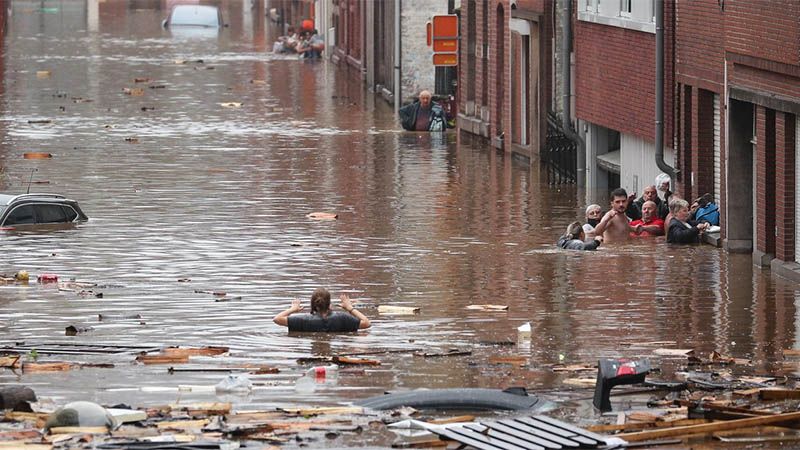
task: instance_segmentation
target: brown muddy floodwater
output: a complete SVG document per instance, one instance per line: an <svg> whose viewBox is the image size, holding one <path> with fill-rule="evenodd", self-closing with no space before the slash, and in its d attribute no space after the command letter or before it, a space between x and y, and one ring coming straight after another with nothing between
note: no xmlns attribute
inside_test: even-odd
<svg viewBox="0 0 800 450"><path fill-rule="evenodd" d="M781 370L781 350L798 346L797 287L751 265L750 256L730 255L709 246L670 248L659 238L583 254L556 250L553 243L568 223L582 216L585 194L573 187L552 187L528 164L455 138L401 132L387 103L373 98L340 67L268 53L274 33L259 15L237 6L223 12L231 27L208 34L174 33L160 28L161 10L135 7L137 2L102 3L98 23L88 23L84 2L55 2L43 10L40 2L13 1L3 48L4 66L0 118L1 191L22 193L34 168L34 191L54 191L78 199L91 221L69 229L5 232L0 235L0 273L55 273L62 279L100 283L103 299L38 284L0 286L0 340L6 342L129 345L229 345L232 361L275 365L281 374L253 376L253 393L231 398L238 408L339 404L393 390L427 387L504 387L523 384L531 389L560 388L560 378L544 367L556 363L593 363L601 356L646 356L655 347L695 348L753 360L755 374ZM116 363L114 369L90 368L55 374L0 373L0 383L25 383L57 404L77 399L142 406L188 400L215 401L214 394L186 392L179 385L214 385L224 375L212 372L167 373L167 366L133 365L131 355L65 357L71 360ZM360 301L374 326L356 335L290 336L270 320L294 298L307 299L318 285ZM339 382L310 394L296 394L293 383L304 369L296 358L380 350L446 351L452 348L471 350L470 356L423 358L405 352L376 355L382 365L341 374ZM530 365L522 368L487 364L491 355L528 356ZM420 306L417 316L380 316L374 306ZM491 345L517 339L516 328L529 321L533 338L518 345ZM508 312L470 311L467 304L508 304ZM310 212L338 212L337 221L307 220ZM98 321L98 315L140 314L143 319ZM30 151L51 152L52 160L26 160L21 156ZM224 303L196 290L223 291L235 299ZM94 327L89 333L67 338L67 325ZM125 88L143 88L143 95L126 95ZM201 358L193 363L220 366ZM29 124L46 118L50 124Z"/></svg>

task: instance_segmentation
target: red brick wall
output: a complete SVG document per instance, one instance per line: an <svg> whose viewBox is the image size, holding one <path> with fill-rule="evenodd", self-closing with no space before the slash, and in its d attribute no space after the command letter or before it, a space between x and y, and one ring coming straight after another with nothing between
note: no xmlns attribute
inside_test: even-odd
<svg viewBox="0 0 800 450"><path fill-rule="evenodd" d="M756 207L754 211L757 218L756 249L764 253L774 254L775 250L775 128L775 111L761 106L756 106Z"/></svg>
<svg viewBox="0 0 800 450"><path fill-rule="evenodd" d="M581 21L574 18L575 39L574 46L576 71L575 75L576 117L625 133L638 136L651 141L655 140L655 34ZM665 55L664 144L671 147L673 139L673 100L672 45L666 44ZM665 4L665 43L672 42L671 24L672 12Z"/></svg>
<svg viewBox="0 0 800 450"><path fill-rule="evenodd" d="M724 14L721 9L718 0L693 0L677 2L675 26L676 53L676 77L678 82L689 84L718 93L722 93L724 80L724 24Z"/></svg>
<svg viewBox="0 0 800 450"><path fill-rule="evenodd" d="M510 121L510 103L509 99L510 85L510 48L508 36L510 35L509 25L510 9L508 0L483 2L490 8L489 13L490 34L489 32L490 46L488 94L490 111L490 136L495 137L505 132L505 139L510 142L511 138ZM499 48L503 50L503 67L498 70ZM498 9L502 5L502 27L498 27ZM504 43L498 43L498 37L503 37ZM497 116L502 115L502 119Z"/></svg>
<svg viewBox="0 0 800 450"><path fill-rule="evenodd" d="M796 132L796 117L792 114L777 112L776 117L775 132L776 136L775 161L775 220L779 227L775 248L775 257L783 261L795 261L795 238L794 234L797 187L795 181L796 162L795 158Z"/></svg>
<svg viewBox="0 0 800 450"><path fill-rule="evenodd" d="M794 65L800 64L800 4L797 0L743 0L735 1L727 0L725 4L725 21L726 51Z"/></svg>
<svg viewBox="0 0 800 450"><path fill-rule="evenodd" d="M551 0L517 0L517 9L523 10L522 9L538 13L544 13L550 4L555 3Z"/></svg>

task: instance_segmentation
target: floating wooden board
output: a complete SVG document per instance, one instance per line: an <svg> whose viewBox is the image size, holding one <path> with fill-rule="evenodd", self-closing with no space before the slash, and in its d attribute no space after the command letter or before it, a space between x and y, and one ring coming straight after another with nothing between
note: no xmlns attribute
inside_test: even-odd
<svg viewBox="0 0 800 450"><path fill-rule="evenodd" d="M419 307L405 307L401 306L379 305L378 310L379 314L400 315L412 315L417 314L421 311Z"/></svg>
<svg viewBox="0 0 800 450"><path fill-rule="evenodd" d="M800 420L800 412L794 412L767 416L763 416L719 422L670 428L659 430L651 430L634 433L621 434L617 436L629 442L633 442L672 437L714 433L714 432L738 429L766 425L770 425L795 421Z"/></svg>
<svg viewBox="0 0 800 450"><path fill-rule="evenodd" d="M177 355L175 356L171 355L157 354L152 355L138 355L135 360L147 365L152 364L165 364L188 363L189 359L189 356L183 355Z"/></svg>
<svg viewBox="0 0 800 450"><path fill-rule="evenodd" d="M34 350L39 354L64 354L79 355L84 354L88 355L95 354L99 355L104 354L118 354L148 352L153 352L160 351L161 347L147 346L130 346L110 345L88 344L66 343L50 342L39 343L17 342L0 343L0 352L24 353L27 354Z"/></svg>
<svg viewBox="0 0 800 450"><path fill-rule="evenodd" d="M469 305L465 308L471 310L496 311L506 311L509 309L509 305L504 305L482 304L478 304L474 305Z"/></svg>
<svg viewBox="0 0 800 450"><path fill-rule="evenodd" d="M217 346L208 346L206 347L193 348L189 347L168 347L163 349L162 353L166 355L177 356L214 356L226 353L229 351L229 347Z"/></svg>

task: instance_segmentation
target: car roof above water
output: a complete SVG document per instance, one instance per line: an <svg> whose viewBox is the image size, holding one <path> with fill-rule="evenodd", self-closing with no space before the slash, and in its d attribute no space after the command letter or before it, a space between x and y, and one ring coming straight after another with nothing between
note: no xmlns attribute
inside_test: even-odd
<svg viewBox="0 0 800 450"><path fill-rule="evenodd" d="M0 206L4 206L9 204L13 201L18 198L24 198L41 199L45 198L60 199L65 199L65 197L61 195L56 194L42 193L32 193L15 195L9 194L4 194L0 193Z"/></svg>

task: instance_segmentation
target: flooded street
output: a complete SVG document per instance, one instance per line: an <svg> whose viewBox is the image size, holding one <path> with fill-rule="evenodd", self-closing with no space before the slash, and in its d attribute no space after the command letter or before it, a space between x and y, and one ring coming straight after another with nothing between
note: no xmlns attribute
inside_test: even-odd
<svg viewBox="0 0 800 450"><path fill-rule="evenodd" d="M550 186L536 168L449 133L445 136L401 132L390 106L366 92L339 66L268 53L276 30L239 5L222 12L230 27L206 35L173 33L160 27L163 11L125 5L101 8L97 31L90 30L83 2L55 2L46 10L38 2L14 1L3 48L4 68L0 115L0 192L24 193L33 169L33 192L59 192L79 201L90 221L68 229L0 233L0 272L56 273L61 279L98 283L102 298L37 283L0 285L0 339L4 342L128 345L229 345L233 360L279 367L280 374L253 376L254 392L231 399L238 408L345 403L387 391L429 387L504 387L522 384L533 390L560 387L559 378L541 367L558 363L595 363L599 356L642 356L659 347L689 348L752 360L756 374L794 370L782 364L782 349L797 348L799 287L752 266L751 255L732 255L707 245L687 248L667 246L662 239L606 247L589 254L556 250L554 243L569 222L582 218L585 194L572 186ZM135 365L130 354L66 358L110 362L116 367L36 374L0 371L0 383L24 383L57 403L82 399L107 404L154 405L184 400L215 401L216 395L181 391L179 385L215 385L224 375L212 372L167 373L167 365ZM290 336L270 320L296 297L306 301L318 285L352 296L374 325L358 334ZM293 383L306 367L295 363L301 357L404 349L410 351L375 355L382 365L343 372L338 383L309 394L296 394ZM529 367L488 365L489 356L520 355L530 358ZM377 305L420 307L419 316L378 316ZM434 358L415 357L411 351L444 352L453 348L472 351L472 355ZM529 321L533 338L516 345L497 345L517 340L516 328ZM508 312L466 310L472 303L509 305ZM305 217L312 212L338 213L338 221L316 221ZM73 338L63 335L67 325L94 328ZM22 159L25 152L49 152L55 156L45 160ZM138 315L142 318L98 321L98 316ZM201 291L227 292L228 302ZM142 88L142 95L129 95L124 89Z"/></svg>

